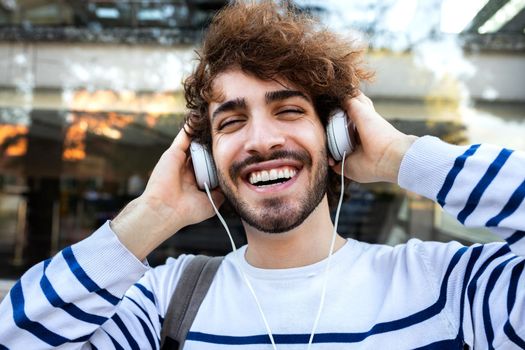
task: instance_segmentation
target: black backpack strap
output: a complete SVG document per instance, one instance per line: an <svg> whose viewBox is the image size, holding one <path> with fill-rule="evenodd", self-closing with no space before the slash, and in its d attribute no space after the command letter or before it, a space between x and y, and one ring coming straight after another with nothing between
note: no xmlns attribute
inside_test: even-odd
<svg viewBox="0 0 525 350"><path fill-rule="evenodd" d="M203 300L224 257L211 257L200 255L196 255L188 264L184 269L170 301L164 320L161 332L161 350L173 350L182 349L187 334L195 318L199 308Z"/></svg>

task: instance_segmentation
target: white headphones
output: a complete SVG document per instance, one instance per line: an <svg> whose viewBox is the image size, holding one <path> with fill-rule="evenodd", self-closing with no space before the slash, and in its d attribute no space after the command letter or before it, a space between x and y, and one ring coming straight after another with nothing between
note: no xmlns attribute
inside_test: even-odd
<svg viewBox="0 0 525 350"><path fill-rule="evenodd" d="M355 125L347 116L345 112L340 109L335 109L329 116L329 121L326 130L328 143L328 147L333 158L338 162L342 160L344 154L348 155L353 152L356 144L355 133L356 135Z"/></svg>
<svg viewBox="0 0 525 350"><path fill-rule="evenodd" d="M355 135L355 126L352 121L348 118L345 112L340 109L336 109L329 114L329 121L326 129L328 148L333 158L338 162L342 160L344 153L349 154L354 150L356 144ZM190 151L196 179L199 189L205 189L204 183L207 183L209 188L212 189L218 186L218 180L216 168L211 155L206 146L192 141L190 147Z"/></svg>
<svg viewBox="0 0 525 350"><path fill-rule="evenodd" d="M218 186L218 179L216 169L212 156L208 150L205 146L199 143L192 141L190 145L190 150L195 176L199 188L204 190L204 183L207 183L209 188L212 189Z"/></svg>

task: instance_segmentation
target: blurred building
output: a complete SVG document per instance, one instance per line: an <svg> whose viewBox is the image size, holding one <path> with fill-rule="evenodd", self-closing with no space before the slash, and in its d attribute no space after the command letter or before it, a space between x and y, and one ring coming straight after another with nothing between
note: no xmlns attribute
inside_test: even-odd
<svg viewBox="0 0 525 350"><path fill-rule="evenodd" d="M140 194L157 159L178 132L185 109L180 82L191 71L195 50L210 19L227 1L212 0L154 1L0 0L0 278L15 277L32 264L85 237L120 210L128 201ZM403 131L419 135L432 133L454 143L491 142L525 150L525 31L525 1L471 1L468 10L455 10L453 1L296 1L296 9L317 16L340 32L359 38L370 46L367 63L376 73L376 80L362 88L374 99L377 109ZM400 243L415 235L427 239L458 239L466 243L495 239L485 230L463 230L430 202L385 185L364 186L353 184L350 189L352 199L344 205L340 231L344 235L375 242ZM212 219L202 224L188 228L168 241L149 258L153 264L184 251L223 254L229 250L228 240L216 220ZM239 242L244 242L242 227L231 212L228 219ZM449 19L457 12L470 14L455 22Z"/></svg>

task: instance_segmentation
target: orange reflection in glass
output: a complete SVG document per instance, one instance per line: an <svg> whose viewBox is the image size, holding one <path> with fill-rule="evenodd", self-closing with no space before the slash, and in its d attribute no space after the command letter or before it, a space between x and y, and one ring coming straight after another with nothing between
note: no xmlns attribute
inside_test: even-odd
<svg viewBox="0 0 525 350"><path fill-rule="evenodd" d="M185 112L183 97L171 92L139 93L132 91L122 91L100 90L93 91L83 90L78 90L73 93L71 98L67 103L67 108L72 111L95 112L107 112L111 111L123 113L127 113L158 116L171 114L175 112Z"/></svg>
<svg viewBox="0 0 525 350"><path fill-rule="evenodd" d="M123 136L120 130L133 122L133 117L128 115L119 114L115 112L107 113L71 113L68 118L71 122L65 136L64 146L63 159L69 161L76 161L84 159L86 155L85 148L85 143L86 133L89 132L112 139L119 139Z"/></svg>
<svg viewBox="0 0 525 350"><path fill-rule="evenodd" d="M67 101L67 109L71 112L67 119L71 123L66 133L64 145L63 159L73 161L83 160L86 156L85 149L85 140L87 132L113 139L122 139L122 129L133 122L146 124L150 128L155 127L161 117L173 115L173 113L185 111L182 95L177 95L171 92L139 93L132 91L122 91L100 90L93 91L83 90L76 90Z"/></svg>
<svg viewBox="0 0 525 350"><path fill-rule="evenodd" d="M21 156L25 155L27 151L27 139L28 127L23 125L0 125L0 149L5 149L4 154L8 156L14 157Z"/></svg>
<svg viewBox="0 0 525 350"><path fill-rule="evenodd" d="M85 158L85 137L87 128L87 124L85 121L79 120L74 116L70 116L74 120L69 127L67 131L65 136L63 156L64 160L72 161L76 161L81 160Z"/></svg>

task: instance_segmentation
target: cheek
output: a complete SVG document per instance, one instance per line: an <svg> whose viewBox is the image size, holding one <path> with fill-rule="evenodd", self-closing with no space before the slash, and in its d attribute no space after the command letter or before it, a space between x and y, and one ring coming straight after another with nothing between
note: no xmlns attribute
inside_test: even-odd
<svg viewBox="0 0 525 350"><path fill-rule="evenodd" d="M237 149L235 145L227 140L228 139L224 137L220 136L213 141L213 158L216 166L219 171L225 171L231 164L235 156L238 152L236 151Z"/></svg>
<svg viewBox="0 0 525 350"><path fill-rule="evenodd" d="M314 129L310 129L309 132L303 132L303 139L309 149L313 150L322 151L322 148L326 148L326 136L325 129L321 126L319 126Z"/></svg>
<svg viewBox="0 0 525 350"><path fill-rule="evenodd" d="M326 134L326 130L324 126L322 125L320 120L305 120L308 124L306 130L304 130L304 135L306 135L310 138L311 142L321 143L325 142Z"/></svg>

